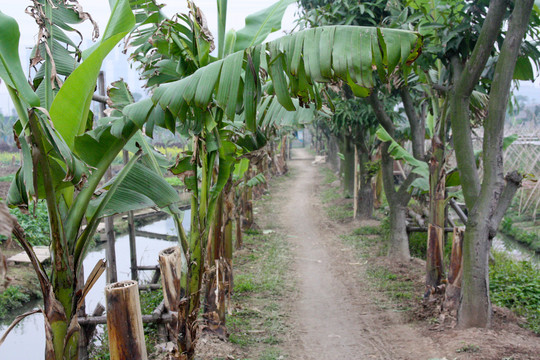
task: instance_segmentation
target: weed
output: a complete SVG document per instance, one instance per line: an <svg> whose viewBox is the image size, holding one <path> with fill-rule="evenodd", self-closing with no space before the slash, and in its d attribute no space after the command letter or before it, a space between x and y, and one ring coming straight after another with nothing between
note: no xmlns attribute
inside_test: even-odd
<svg viewBox="0 0 540 360"><path fill-rule="evenodd" d="M165 180L172 186L184 186L184 183L180 178L176 177L166 177Z"/></svg>
<svg viewBox="0 0 540 360"><path fill-rule="evenodd" d="M31 206L28 213L24 213L20 210L18 208L10 210L10 213L16 217L19 223L25 231L27 239L29 240L30 244L34 246L41 245L48 245L50 241L49 232L49 225L47 207L44 201L39 201L35 206ZM0 241L6 238L0 235Z"/></svg>
<svg viewBox="0 0 540 360"><path fill-rule="evenodd" d="M240 274L235 277L234 282L234 292L237 293L250 292L254 290L255 289L255 285L252 280L251 276L244 274Z"/></svg>
<svg viewBox="0 0 540 360"><path fill-rule="evenodd" d="M27 294L22 292L19 287L15 286L10 286L0 293L0 318L3 318L10 313L10 312L23 306L23 304L30 300L30 296Z"/></svg>
<svg viewBox="0 0 540 360"><path fill-rule="evenodd" d="M320 167L321 171L324 176L323 184L330 184L337 180L338 179L334 172L332 170L327 167Z"/></svg>
<svg viewBox="0 0 540 360"><path fill-rule="evenodd" d="M345 204L341 204L328 206L326 209L328 215L331 220L338 221L343 221L347 219L352 218L353 214L353 208L352 210L353 205L351 203L347 203Z"/></svg>
<svg viewBox="0 0 540 360"><path fill-rule="evenodd" d="M324 189L322 196L322 203L325 204L341 198L342 198L342 196L341 192L336 189L332 188L330 188L325 190Z"/></svg>
<svg viewBox="0 0 540 360"><path fill-rule="evenodd" d="M467 344L456 350L457 353L475 353L480 351L480 349L477 345L473 344Z"/></svg>
<svg viewBox="0 0 540 360"><path fill-rule="evenodd" d="M383 229L379 226L364 226L354 230L353 233L355 235L382 235Z"/></svg>
<svg viewBox="0 0 540 360"><path fill-rule="evenodd" d="M518 315L525 316L528 320L526 326L535 332L540 334L540 276L538 273L538 268L530 262L526 261L516 261L512 259L507 255L501 252L493 251L495 260L490 267L490 289L491 299L494 304L507 307L515 311Z"/></svg>

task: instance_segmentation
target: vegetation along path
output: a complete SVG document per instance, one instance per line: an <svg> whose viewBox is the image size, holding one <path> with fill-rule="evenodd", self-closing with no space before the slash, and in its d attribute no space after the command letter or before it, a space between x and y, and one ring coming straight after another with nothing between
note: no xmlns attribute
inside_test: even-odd
<svg viewBox="0 0 540 360"><path fill-rule="evenodd" d="M419 359L437 356L429 353L434 347L429 338L422 337L420 333L409 325L403 325L399 314L378 308L375 304L365 277L365 264L356 262L339 241L338 235L346 230L327 221L316 193L320 176L317 168L312 165L308 153L303 149L296 149L293 160L289 162L291 169L296 175L290 178L286 193L279 198L280 220L292 243L294 260L294 269L298 291L291 306L293 317L293 326L291 339L286 346L292 359Z"/></svg>

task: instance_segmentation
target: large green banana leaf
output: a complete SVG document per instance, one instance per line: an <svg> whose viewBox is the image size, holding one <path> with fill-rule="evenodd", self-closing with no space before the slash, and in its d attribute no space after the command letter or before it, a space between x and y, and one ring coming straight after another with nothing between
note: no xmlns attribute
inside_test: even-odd
<svg viewBox="0 0 540 360"><path fill-rule="evenodd" d="M199 69L192 75L180 80L160 86L154 93L152 100L181 120L188 119L190 108L206 109L215 99L229 119L233 119L238 109L244 109L247 128L251 131L255 130L256 110L261 94L261 86L260 64L268 69L268 73L272 79L275 93L282 106L291 111L296 109L290 98L291 95L301 98L303 102L315 101L319 109L322 104L320 96L313 85L318 82L334 81L340 79L347 82L357 94L367 96L374 83L373 74L375 68L381 78L385 79L398 67L414 60L418 55L421 39L416 33L401 30L343 26L333 26L310 29L235 53Z"/></svg>
<svg viewBox="0 0 540 360"><path fill-rule="evenodd" d="M285 12L288 7L296 1L294 0L280 0L269 7L246 17L245 22L245 27L236 32L234 51L240 51L252 46L260 44L267 38L270 33L277 31L281 28L282 19Z"/></svg>
<svg viewBox="0 0 540 360"><path fill-rule="evenodd" d="M116 45L135 25L135 18L129 6L129 0L116 0L111 8L111 15L103 36L100 42L83 53L84 61L66 80L55 99L50 110L50 116L55 127L70 148L73 148L75 137L83 133L86 128L88 113L97 78L103 61L107 55Z"/></svg>
<svg viewBox="0 0 540 360"><path fill-rule="evenodd" d="M0 11L0 76L8 87L15 90L20 97L28 104L32 106L39 106L39 99L28 83L25 76L21 65L18 46L19 46L20 32L17 22L12 18L6 15Z"/></svg>

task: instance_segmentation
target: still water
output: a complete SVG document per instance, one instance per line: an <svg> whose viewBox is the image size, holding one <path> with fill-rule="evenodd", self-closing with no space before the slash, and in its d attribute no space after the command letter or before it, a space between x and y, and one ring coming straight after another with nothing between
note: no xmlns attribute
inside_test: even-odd
<svg viewBox="0 0 540 360"><path fill-rule="evenodd" d="M27 317L12 330L0 348L0 360L38 360L43 359L45 345L43 316L39 313ZM144 265L148 266L157 265L158 253L167 247L174 246L175 242L142 237L136 237L138 265ZM117 263L118 281L130 279L130 262L129 239L128 235L117 236L115 244ZM86 297L86 312L90 314L99 302L105 305L104 289L106 282L105 272L96 283ZM170 217L138 228L144 231L169 235L176 235L174 223ZM101 245L89 251L84 261L85 275L89 274L99 259L105 259L105 245ZM139 278L141 282L150 281L153 271L139 271ZM40 300L30 304L23 310L17 310L20 314L43 305ZM189 231L190 209L184 212L184 230ZM13 319L8 322L0 324L0 336L3 334ZM13 318L18 314L14 314Z"/></svg>

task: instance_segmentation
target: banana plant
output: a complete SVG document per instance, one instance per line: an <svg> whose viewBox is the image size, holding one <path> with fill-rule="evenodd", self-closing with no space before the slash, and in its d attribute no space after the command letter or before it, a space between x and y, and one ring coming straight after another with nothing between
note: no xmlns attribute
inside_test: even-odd
<svg viewBox="0 0 540 360"><path fill-rule="evenodd" d="M347 82L357 96L367 96L374 83L373 73L375 68L380 78L385 80L400 66L405 66L418 56L421 40L417 34L406 31L359 27L338 26L313 29L291 35L263 44L264 37L274 28L275 14L291 1L280 1L263 15L264 11L246 21L246 28L253 29L257 18L265 20L258 23L259 30L230 31L225 37L226 0L218 2L218 58L212 56L213 38L205 26L200 10L189 1L190 15L177 15L177 21L167 20L161 22L151 39L150 45L143 45L139 38L135 40L141 50L132 57L142 62L143 75L148 79L147 86L154 90L151 98L123 111L129 118L136 109L150 134L153 126L161 126L191 138L191 149L184 154L170 170L181 177L192 195L191 230L184 253L187 263L187 277L182 289L184 296L179 314L178 358L193 358L198 326L197 322L209 231L216 217L217 201L232 172L232 168L241 154L262 148L267 141L261 125L262 118L279 125L282 115L297 111L306 104L314 102L314 109L322 109L323 99L315 83L341 80ZM268 74L271 79L271 86L266 86Z"/></svg>
<svg viewBox="0 0 540 360"><path fill-rule="evenodd" d="M27 253L38 276L43 294L46 338L45 360L77 359L79 331L77 315L87 293L103 271L105 264L99 261L86 284L78 283L78 277L85 254L102 216L152 204L164 207L179 199L177 193L156 172L141 161L143 149L134 149L135 155L113 180L98 189L108 167L131 138L137 134L143 123L122 115L106 118L92 131L89 109L97 77L104 58L120 40L135 27L135 19L127 0L111 1L111 16L101 40L81 54L84 60L66 78L59 90L52 90L53 85L59 86L58 78L50 78L52 56L45 60L44 72L37 88L32 88L25 78L18 55L19 29L15 20L0 12L0 30L3 35L0 41L0 76L6 84L19 118L15 128L19 140L22 156L22 167L17 173L9 191L8 198L9 205L26 207L31 199L37 201L44 199L48 208L50 228L51 271L46 272L35 255L20 226L15 226L14 235ZM44 1L48 6L54 3Z"/></svg>

